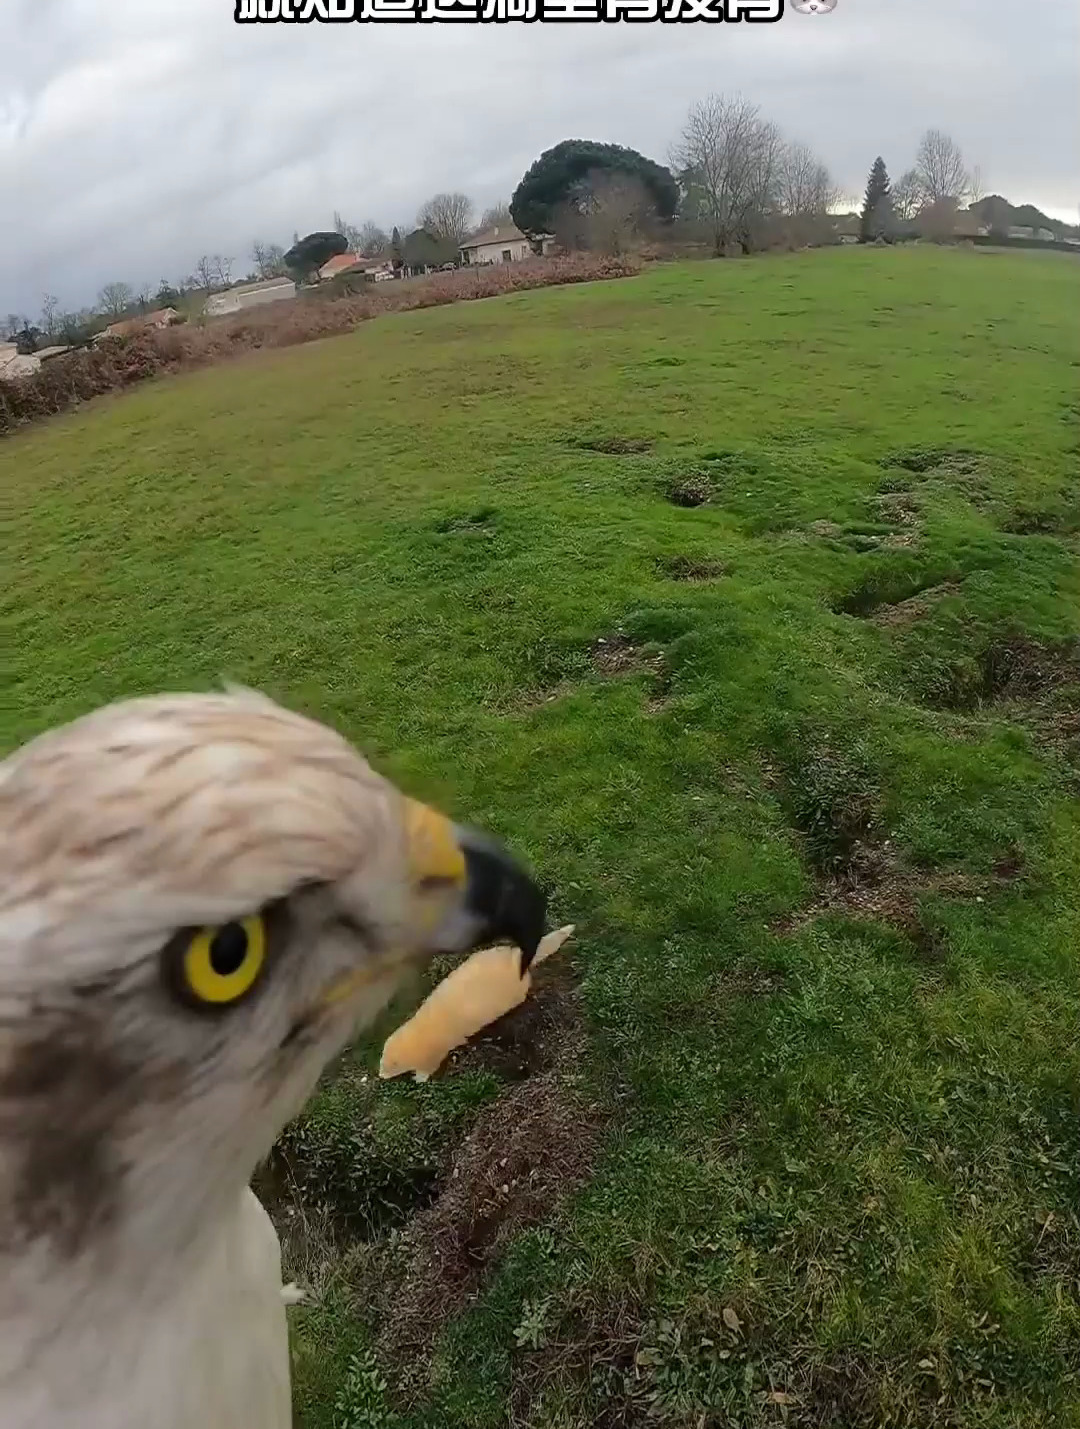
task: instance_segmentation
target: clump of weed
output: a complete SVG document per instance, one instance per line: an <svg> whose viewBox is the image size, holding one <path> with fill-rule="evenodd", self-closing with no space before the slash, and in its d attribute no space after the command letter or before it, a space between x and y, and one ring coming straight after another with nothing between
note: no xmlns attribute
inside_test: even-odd
<svg viewBox="0 0 1080 1429"><path fill-rule="evenodd" d="M898 467L903 470L919 474L926 474L934 471L949 472L959 474L974 474L981 470L985 463L985 457L975 450L958 447L915 446L888 453L880 464L885 467Z"/></svg>
<svg viewBox="0 0 1080 1429"><path fill-rule="evenodd" d="M474 511L443 516L435 522L435 531L440 534L448 534L482 530L491 526L497 513L493 506L484 506Z"/></svg>
<svg viewBox="0 0 1080 1429"><path fill-rule="evenodd" d="M648 452L654 444L653 439L645 437L632 437L617 435L605 435L593 437L582 437L574 443L582 449L606 455L638 455Z"/></svg>
<svg viewBox="0 0 1080 1429"><path fill-rule="evenodd" d="M400 1423L400 1416L390 1408L388 1401L388 1385L375 1357L369 1350L351 1355L345 1378L335 1400L334 1429L390 1429Z"/></svg>
<svg viewBox="0 0 1080 1429"><path fill-rule="evenodd" d="M791 803L794 822L804 838L810 862L820 877L841 880L874 877L876 862L872 850L880 835L881 794L868 770L857 759L825 744L795 765L790 774Z"/></svg>
<svg viewBox="0 0 1080 1429"><path fill-rule="evenodd" d="M686 582L706 582L722 578L727 572L727 566L717 559L686 555L677 555L661 559L658 564L661 574L671 580Z"/></svg>
<svg viewBox="0 0 1080 1429"><path fill-rule="evenodd" d="M1080 532L1080 490L1063 493L1060 498L1040 505L1023 504L1015 508L1001 523L1001 529L1009 534L1026 535L1070 536Z"/></svg>
<svg viewBox="0 0 1080 1429"><path fill-rule="evenodd" d="M693 508L708 504L714 493L713 482L707 472L697 471L667 478L663 484L664 495L671 504L685 508Z"/></svg>

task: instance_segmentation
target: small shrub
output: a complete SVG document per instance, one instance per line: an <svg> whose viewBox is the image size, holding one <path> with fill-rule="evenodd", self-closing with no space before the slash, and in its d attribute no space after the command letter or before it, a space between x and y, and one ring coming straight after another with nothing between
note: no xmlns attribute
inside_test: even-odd
<svg viewBox="0 0 1080 1429"><path fill-rule="evenodd" d="M387 1406L388 1385L378 1366L375 1356L368 1350L350 1357L346 1378L335 1400L334 1429L388 1429L400 1423L400 1417Z"/></svg>

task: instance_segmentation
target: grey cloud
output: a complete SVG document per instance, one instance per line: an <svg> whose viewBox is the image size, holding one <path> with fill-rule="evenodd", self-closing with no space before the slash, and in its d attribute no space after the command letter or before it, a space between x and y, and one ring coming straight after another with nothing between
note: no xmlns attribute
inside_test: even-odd
<svg viewBox="0 0 1080 1429"><path fill-rule="evenodd" d="M231 0L3 0L0 17L0 176L7 217L0 229L0 311L37 311L45 289L70 306L86 303L107 280L151 283L189 271L200 252L230 252L243 268L256 235L287 242L294 231L328 224L336 207L352 218L409 223L423 199L439 187L464 188L481 204L507 195L539 151L566 136L594 137L629 144L663 161L689 102L713 89L742 90L787 132L814 145L848 193L859 193L874 154L883 153L896 176L910 163L921 130L932 124L952 131L991 189L1075 219L1080 187L1073 93L1080 14L1073 4L1019 8L1013 0L843 0L828 18L788 14L779 25L762 27L465 26L241 27L233 24Z"/></svg>

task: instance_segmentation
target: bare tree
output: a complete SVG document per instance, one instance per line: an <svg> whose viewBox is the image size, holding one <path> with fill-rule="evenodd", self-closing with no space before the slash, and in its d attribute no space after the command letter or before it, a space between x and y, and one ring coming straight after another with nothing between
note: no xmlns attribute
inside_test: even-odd
<svg viewBox="0 0 1080 1429"><path fill-rule="evenodd" d="M213 287L216 271L213 258L208 255L202 255L196 262L193 274L195 286L208 291Z"/></svg>
<svg viewBox="0 0 1080 1429"><path fill-rule="evenodd" d="M113 282L104 286L99 295L98 303L101 311L111 316L120 316L132 303L132 290L128 284L121 282Z"/></svg>
<svg viewBox="0 0 1080 1429"><path fill-rule="evenodd" d="M218 286L225 287L230 286L232 279L232 257L216 254L211 259L215 281Z"/></svg>
<svg viewBox="0 0 1080 1429"><path fill-rule="evenodd" d="M59 303L57 298L51 294L45 293L42 300L41 329L49 337L55 336L59 329Z"/></svg>
<svg viewBox="0 0 1080 1429"><path fill-rule="evenodd" d="M361 226L359 232L359 251L369 257L382 257L390 251L390 237L382 227L372 220L367 220Z"/></svg>
<svg viewBox="0 0 1080 1429"><path fill-rule="evenodd" d="M827 167L806 144L793 142L783 145L778 158L776 198L781 211L788 216L812 216L827 212L838 199L838 192Z"/></svg>
<svg viewBox="0 0 1080 1429"><path fill-rule="evenodd" d="M591 250L615 254L625 252L638 245L645 238L655 203L645 186L631 175L595 169L585 173L572 184L564 200L553 212L552 227L561 247L571 250Z"/></svg>
<svg viewBox="0 0 1080 1429"><path fill-rule="evenodd" d="M284 273L284 250L280 245L256 240L252 246L251 255L259 278L263 280L279 276Z"/></svg>
<svg viewBox="0 0 1080 1429"><path fill-rule="evenodd" d="M985 188L982 170L980 165L975 165L971 171L969 178L967 198L969 207L980 202L985 194Z"/></svg>
<svg viewBox="0 0 1080 1429"><path fill-rule="evenodd" d="M462 192L436 194L422 206L417 216L417 226L426 230L435 237L459 243L466 237L470 230L473 207L471 200Z"/></svg>
<svg viewBox="0 0 1080 1429"><path fill-rule="evenodd" d="M339 233L345 238L350 251L355 252L361 251L361 229L347 221L339 211L335 211L333 215L333 231Z"/></svg>
<svg viewBox="0 0 1080 1429"><path fill-rule="evenodd" d="M684 191L686 211L705 225L717 255L737 241L745 252L751 251L768 215L777 208L776 196L782 141L777 127L762 118L756 106L740 96L713 95L692 105L672 156Z"/></svg>
<svg viewBox="0 0 1080 1429"><path fill-rule="evenodd" d="M948 199L960 203L969 190L971 181L960 148L952 138L941 130L931 129L924 133L918 148L915 167L922 187L924 198L929 204Z"/></svg>
<svg viewBox="0 0 1080 1429"><path fill-rule="evenodd" d="M839 191L827 167L807 145L798 141L782 145L778 160L776 191L776 202L783 221L782 226L789 239L797 243L809 243L824 237L830 228L829 213L839 198Z"/></svg>
<svg viewBox="0 0 1080 1429"><path fill-rule="evenodd" d="M600 172L587 176L587 193L580 196L576 208L579 242L568 246L581 246L593 251L616 256L637 249L647 236L654 202L644 184L632 175Z"/></svg>
<svg viewBox="0 0 1080 1429"><path fill-rule="evenodd" d="M897 219L906 223L913 221L918 215L924 205L925 197L921 180L917 169L911 168L904 172L892 189L893 206Z"/></svg>
<svg viewBox="0 0 1080 1429"><path fill-rule="evenodd" d="M479 226L482 231L495 227L510 227L513 223L509 203L504 201L489 207L484 210Z"/></svg>

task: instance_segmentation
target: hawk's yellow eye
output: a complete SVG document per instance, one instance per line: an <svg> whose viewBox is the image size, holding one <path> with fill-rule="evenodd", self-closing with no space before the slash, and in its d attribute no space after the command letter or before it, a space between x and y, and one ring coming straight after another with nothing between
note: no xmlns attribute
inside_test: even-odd
<svg viewBox="0 0 1080 1429"><path fill-rule="evenodd" d="M201 1003L221 1005L235 1002L249 991L258 979L265 961L266 947L265 925L261 916L254 917L200 930L191 937L182 956L182 977L186 992Z"/></svg>

